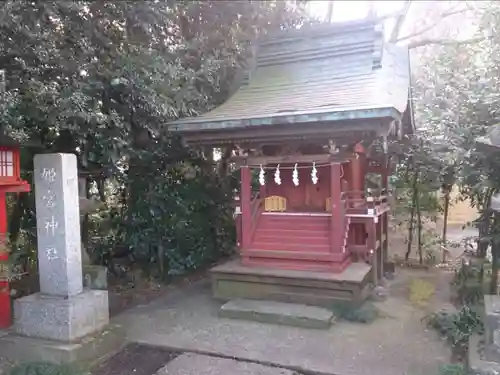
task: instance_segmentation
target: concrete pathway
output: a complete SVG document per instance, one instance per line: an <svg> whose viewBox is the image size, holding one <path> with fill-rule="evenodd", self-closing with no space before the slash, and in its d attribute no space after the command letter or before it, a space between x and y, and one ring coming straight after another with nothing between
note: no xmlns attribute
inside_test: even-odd
<svg viewBox="0 0 500 375"><path fill-rule="evenodd" d="M219 318L218 313L220 305L211 298L209 281L204 281L190 286L169 297L129 311L115 320L128 328L128 339L131 341L185 351L252 361L260 364L277 366L302 372L341 375L424 375L435 374L440 365L449 361L450 353L445 345L433 332L427 331L420 321L425 313L403 298L392 298L378 306L385 316L368 325L342 322L336 324L329 330L322 331Z"/></svg>

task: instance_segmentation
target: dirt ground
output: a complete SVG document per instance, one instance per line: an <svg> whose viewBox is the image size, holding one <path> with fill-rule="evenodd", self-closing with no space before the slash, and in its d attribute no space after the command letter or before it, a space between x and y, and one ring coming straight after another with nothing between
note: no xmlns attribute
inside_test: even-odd
<svg viewBox="0 0 500 375"><path fill-rule="evenodd" d="M129 344L121 351L106 361L93 368L89 375L154 375L157 371L182 353L170 351L165 349L137 344Z"/></svg>

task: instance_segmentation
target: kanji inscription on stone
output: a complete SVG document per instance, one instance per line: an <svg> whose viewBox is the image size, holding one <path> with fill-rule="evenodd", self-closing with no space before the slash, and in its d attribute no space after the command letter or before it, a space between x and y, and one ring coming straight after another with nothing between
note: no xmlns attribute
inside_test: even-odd
<svg viewBox="0 0 500 375"><path fill-rule="evenodd" d="M35 189L38 245L38 256L40 279L40 291L45 294L64 296L71 296L83 292L81 254L80 224L79 217L78 177L76 156L72 154L42 154L35 156L34 163Z"/></svg>

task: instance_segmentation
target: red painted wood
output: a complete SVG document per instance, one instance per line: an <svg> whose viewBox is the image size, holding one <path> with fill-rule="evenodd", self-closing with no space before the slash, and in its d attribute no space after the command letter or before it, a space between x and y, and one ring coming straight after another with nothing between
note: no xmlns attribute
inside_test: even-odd
<svg viewBox="0 0 500 375"><path fill-rule="evenodd" d="M251 240L252 223L251 202L251 172L250 168L246 166L241 166L241 192L240 196L241 204L241 242L240 246L242 250L248 248L250 244Z"/></svg>
<svg viewBox="0 0 500 375"><path fill-rule="evenodd" d="M0 185L0 193L5 193L9 192L13 193L30 192L31 188L27 181L19 181L17 185Z"/></svg>
<svg viewBox="0 0 500 375"><path fill-rule="evenodd" d="M242 209L241 222L242 243L240 249L243 264L283 269L340 272L350 263L350 253L343 246L346 241L347 222L344 216L341 190L350 188L347 179L351 175L347 165L336 164L317 167L319 181L317 185L312 184L310 176L312 165L299 170L299 186L293 185L292 176L293 169L282 169L291 165L282 166L281 173L282 185L274 184L274 170L268 169L266 173L266 185L260 189L261 197L276 195L285 197L287 201L287 213L304 212L304 215L296 215L272 213L263 213L259 215L254 232L246 227L244 213L250 211L252 207L245 209L245 173L242 167L241 205ZM332 200L331 212L326 213L325 204L328 197ZM315 212L323 215L306 215ZM250 186L250 176L248 176L248 186ZM248 190L248 198L250 203L250 194Z"/></svg>
<svg viewBox="0 0 500 375"><path fill-rule="evenodd" d="M340 261L344 259L340 254L333 254L325 252L317 252L313 250L309 252L289 251L267 250L255 249L247 250L244 254L248 257L270 258L273 259L298 260L305 260L313 262L327 262L334 263Z"/></svg>
<svg viewBox="0 0 500 375"><path fill-rule="evenodd" d="M364 147L359 143L357 143L354 148L355 155L351 161L350 167L351 171L350 175L352 191L364 192L365 188L365 184L366 164L367 162ZM354 226L352 232L353 237L354 235L354 241L356 244L360 244L364 243L365 239L365 233L364 229L359 226Z"/></svg>
<svg viewBox="0 0 500 375"><path fill-rule="evenodd" d="M331 207L330 230L330 244L332 251L336 252L340 250L341 239L345 231L344 222L344 214L341 205L342 205L341 196L341 165L333 162L330 166L330 185Z"/></svg>
<svg viewBox="0 0 500 375"><path fill-rule="evenodd" d="M261 250L278 251L285 251L297 253L302 253L306 254L313 253L318 253L329 254L331 253L329 244L304 240L299 240L295 242L282 242L286 239L281 237L281 241L262 241L264 240L254 241L251 246Z"/></svg>
<svg viewBox="0 0 500 375"><path fill-rule="evenodd" d="M340 248L332 249L330 236L332 219L330 215L317 216L272 214L260 214L257 227L250 248L242 250L242 263L249 266L257 266L295 270L341 272L350 262L349 252L340 253ZM339 222L336 223L336 230L341 231Z"/></svg>
<svg viewBox="0 0 500 375"><path fill-rule="evenodd" d="M340 257L334 261L321 261L317 259L307 259L279 258L252 256L246 256L242 258L242 264L249 266L280 269L303 271L331 272L340 273L351 263L350 256Z"/></svg>
<svg viewBox="0 0 500 375"><path fill-rule="evenodd" d="M20 180L19 147L14 147L0 146L0 184L5 184L14 185ZM7 153L12 153L12 159L10 162L6 157ZM9 174L9 168L12 171Z"/></svg>
<svg viewBox="0 0 500 375"><path fill-rule="evenodd" d="M329 236L322 233L310 233L306 231L297 233L297 231L284 231L280 233L268 234L258 233L254 238L253 244L270 244L271 247L274 243L275 244L287 245L283 243L284 240L289 241L294 243L292 244L309 245L320 245L325 247L329 249L330 240Z"/></svg>
<svg viewBox="0 0 500 375"><path fill-rule="evenodd" d="M0 328L8 328L11 324L11 305L10 294L9 279L2 279L0 282ZM0 263L4 263L8 262L8 252L6 246L7 222L6 198L5 193L0 193Z"/></svg>
<svg viewBox="0 0 500 375"><path fill-rule="evenodd" d="M292 179L293 169L280 169L280 173L282 184L277 186L274 182L274 170L270 169L266 171L266 196L270 196L277 195L287 198L287 211L292 212L325 212L325 205L326 199L330 196L329 183L330 179L328 166L323 166L317 167L318 184L314 185L311 180L312 165L298 164L307 168L298 168L299 178L299 186L294 186ZM292 168L294 164L281 167Z"/></svg>
<svg viewBox="0 0 500 375"><path fill-rule="evenodd" d="M305 216L283 216L263 214L259 219L259 225L261 229L287 229L291 230L300 229L306 230L305 229L329 230L330 226L330 217L328 216L317 217Z"/></svg>

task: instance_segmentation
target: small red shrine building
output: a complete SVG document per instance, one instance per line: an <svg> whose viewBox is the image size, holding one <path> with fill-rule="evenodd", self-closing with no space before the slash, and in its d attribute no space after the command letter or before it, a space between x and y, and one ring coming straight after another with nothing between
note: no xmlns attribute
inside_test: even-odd
<svg viewBox="0 0 500 375"><path fill-rule="evenodd" d="M201 116L182 119L172 123L171 130L177 132L193 147L233 147L233 163L241 169L241 189L239 197L239 258L212 269L214 295L221 299L250 298L295 301L323 305L338 300L364 300L370 285L377 285L382 278L388 245L387 233L390 208L388 198L388 176L391 172L386 142L392 137L400 137L413 131L410 91L410 75L409 54L406 48L385 43L382 26L372 19L347 23L316 25L280 32L260 40L246 77L238 91L219 107ZM251 189L256 184L261 188Z"/></svg>

